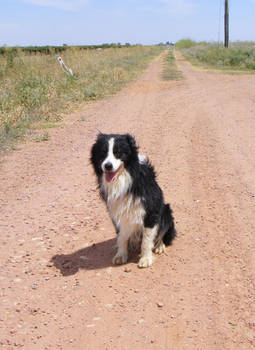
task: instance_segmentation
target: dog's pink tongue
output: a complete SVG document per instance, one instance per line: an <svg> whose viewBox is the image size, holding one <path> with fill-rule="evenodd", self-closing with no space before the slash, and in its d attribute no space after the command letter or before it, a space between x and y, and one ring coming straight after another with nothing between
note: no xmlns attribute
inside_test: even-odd
<svg viewBox="0 0 255 350"><path fill-rule="evenodd" d="M117 172L117 171L113 172L107 172L105 173L106 181L108 182L112 182Z"/></svg>

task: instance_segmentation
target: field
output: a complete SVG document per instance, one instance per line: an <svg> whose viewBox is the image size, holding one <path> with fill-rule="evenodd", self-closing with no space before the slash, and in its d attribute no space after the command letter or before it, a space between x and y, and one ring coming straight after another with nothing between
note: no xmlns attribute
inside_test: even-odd
<svg viewBox="0 0 255 350"><path fill-rule="evenodd" d="M182 51L183 56L194 64L198 65L202 65L210 68L214 68L228 70L255 71L255 42L232 42L227 50L221 45L214 43L205 43L207 42L197 43L189 39L183 40L177 43L177 47Z"/></svg>
<svg viewBox="0 0 255 350"><path fill-rule="evenodd" d="M116 48L127 47L132 46L128 43L124 44L126 45L122 45L119 43L113 43L109 44L107 42L106 44L96 45L91 45L69 46L65 44L61 46L37 46L15 47L7 47L9 46L0 47L0 55L2 54L6 54L7 52L15 54L17 54L17 52L23 52L29 54L39 54L37 53L46 54L53 54L51 53L59 54L70 49L70 47L71 47L77 50L86 50L108 48Z"/></svg>
<svg viewBox="0 0 255 350"><path fill-rule="evenodd" d="M6 49L4 54L0 54L0 148L13 147L16 140L26 134L28 130L42 128L49 128L57 121L61 119L61 113L66 112L87 101L104 97L116 93L128 82L134 80L153 58L161 52L162 48L158 46L149 47L139 46L129 47L100 49L94 50L67 49L61 55L66 65L72 69L74 75L70 76L63 71L57 61L57 55L53 53L48 55L38 53L31 55L19 50ZM42 141L48 139L48 132L44 131L40 136L36 136L36 141Z"/></svg>

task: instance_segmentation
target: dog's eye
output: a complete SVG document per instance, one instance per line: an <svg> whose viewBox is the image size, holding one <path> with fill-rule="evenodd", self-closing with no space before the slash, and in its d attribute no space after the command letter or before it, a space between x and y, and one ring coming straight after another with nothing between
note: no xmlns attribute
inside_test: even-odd
<svg viewBox="0 0 255 350"><path fill-rule="evenodd" d="M114 152L114 154L116 158L124 160L126 158L126 154L125 150L115 149Z"/></svg>
<svg viewBox="0 0 255 350"><path fill-rule="evenodd" d="M123 156L123 152L119 151L115 151L114 154L117 158L121 158Z"/></svg>

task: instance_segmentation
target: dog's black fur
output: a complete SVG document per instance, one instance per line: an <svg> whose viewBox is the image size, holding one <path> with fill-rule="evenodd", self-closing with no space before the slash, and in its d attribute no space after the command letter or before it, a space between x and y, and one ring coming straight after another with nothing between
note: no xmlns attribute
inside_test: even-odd
<svg viewBox="0 0 255 350"><path fill-rule="evenodd" d="M104 169L101 167L108 154L109 148L109 140L114 139L113 153L115 161L120 161L124 168L131 177L131 181L126 191L125 195L131 195L134 200L139 198L144 210L143 223L143 228L153 228L156 224L158 227L158 231L153 243L155 249L163 241L166 246L170 245L176 234L174 223L174 219L169 204L164 204L163 193L156 180L156 176L153 167L145 157L139 155L137 146L134 137L129 134L122 135L116 134L99 134L96 141L91 150L91 162L97 177L102 198L107 202L107 192L103 184ZM118 233L120 229L120 225L113 219L114 225Z"/></svg>

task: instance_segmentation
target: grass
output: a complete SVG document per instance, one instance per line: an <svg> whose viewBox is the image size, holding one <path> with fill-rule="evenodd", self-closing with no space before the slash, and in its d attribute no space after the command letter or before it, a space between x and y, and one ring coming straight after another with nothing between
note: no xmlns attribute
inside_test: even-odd
<svg viewBox="0 0 255 350"><path fill-rule="evenodd" d="M50 137L49 133L46 130L45 132L36 134L34 138L32 139L36 142L39 142L48 141Z"/></svg>
<svg viewBox="0 0 255 350"><path fill-rule="evenodd" d="M65 64L72 69L74 76L69 76L59 66L56 54L46 55L39 54L28 55L18 49L15 54L10 50L0 57L0 149L11 149L18 140L28 133L28 130L40 128L40 124L44 123L44 128L51 127L62 118L63 113L67 113L87 101L99 99L114 94L129 82L137 78L153 58L161 52L163 48L156 46L151 47L135 46L134 47L110 48L99 50L88 50L68 49L62 55ZM47 136L41 139L46 140Z"/></svg>
<svg viewBox="0 0 255 350"><path fill-rule="evenodd" d="M233 42L228 49L227 49L220 45L213 43L198 43L188 48L183 48L182 51L183 56L194 64L197 65L201 65L205 67L229 71L237 71L250 72L255 71L255 42Z"/></svg>
<svg viewBox="0 0 255 350"><path fill-rule="evenodd" d="M167 55L166 56L164 62L163 70L162 74L162 78L165 80L178 80L183 79L183 77L182 72L178 70L178 68L176 64L176 60L174 54L174 49L172 48L170 48Z"/></svg>

